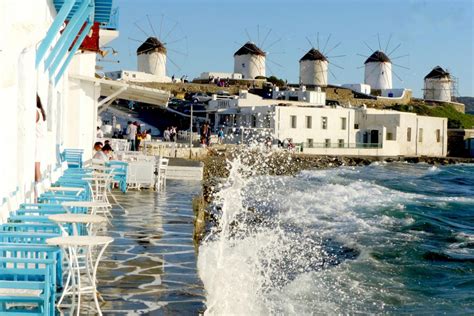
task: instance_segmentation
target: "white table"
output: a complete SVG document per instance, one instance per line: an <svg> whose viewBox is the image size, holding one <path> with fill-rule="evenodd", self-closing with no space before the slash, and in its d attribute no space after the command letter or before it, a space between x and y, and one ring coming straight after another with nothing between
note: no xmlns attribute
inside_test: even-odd
<svg viewBox="0 0 474 316"><path fill-rule="evenodd" d="M97 215L97 214L105 216L106 220L110 223L109 217L112 218L113 216L110 210L113 206L111 204L107 202L97 201L67 201L62 203L62 207L66 207L68 212L70 210L68 208L75 207L87 208L91 210L89 213L93 215Z"/></svg>
<svg viewBox="0 0 474 316"><path fill-rule="evenodd" d="M68 261L68 277L62 294L58 304L58 309L66 295L72 295L72 305L71 314L75 307L77 297L77 315L79 316L81 311L80 307L82 294L92 294L98 315L102 315L97 296L98 294L96 286L97 282L97 269L101 258L106 248L114 239L106 236L65 236L51 238L46 240L47 244L61 247L64 251L66 260ZM81 270L85 270L84 274L81 279ZM94 252L92 248L97 248L98 251ZM79 254L87 254L84 258Z"/></svg>
<svg viewBox="0 0 474 316"><path fill-rule="evenodd" d="M107 222L106 218L98 215L86 214L77 214L67 213L65 214L56 214L48 216L48 219L55 222L59 224L63 232L67 235L67 232L62 225L67 224L72 224L73 230L73 235L77 236L79 235L78 230L77 224L86 224L88 229L88 233L90 236L94 236L96 232L95 225L100 224Z"/></svg>

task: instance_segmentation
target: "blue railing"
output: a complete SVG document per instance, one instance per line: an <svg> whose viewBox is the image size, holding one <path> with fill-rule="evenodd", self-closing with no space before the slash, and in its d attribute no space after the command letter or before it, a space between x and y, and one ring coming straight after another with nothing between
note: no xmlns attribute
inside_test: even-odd
<svg viewBox="0 0 474 316"><path fill-rule="evenodd" d="M118 29L119 21L119 12L120 12L118 7L115 8L111 10L110 19L108 23L101 25L101 28L104 29L112 30L116 30Z"/></svg>

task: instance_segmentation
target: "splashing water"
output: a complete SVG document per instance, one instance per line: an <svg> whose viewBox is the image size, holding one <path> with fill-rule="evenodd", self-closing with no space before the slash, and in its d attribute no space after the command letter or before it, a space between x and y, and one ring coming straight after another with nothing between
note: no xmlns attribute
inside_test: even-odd
<svg viewBox="0 0 474 316"><path fill-rule="evenodd" d="M311 171L305 171L295 177L257 176L238 159L231 163L230 176L215 196L214 209L219 215L219 223L202 244L199 251L198 268L206 290L207 315L329 314L382 313L470 313L474 311L472 272L474 260L474 168L470 166L453 166L432 168L428 165L392 164L380 164L364 167Z"/></svg>

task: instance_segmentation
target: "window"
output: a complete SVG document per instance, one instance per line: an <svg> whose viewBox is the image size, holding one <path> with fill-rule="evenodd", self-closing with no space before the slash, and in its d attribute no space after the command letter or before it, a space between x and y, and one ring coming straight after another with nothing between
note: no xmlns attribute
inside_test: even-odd
<svg viewBox="0 0 474 316"><path fill-rule="evenodd" d="M387 132L386 135L386 140L394 140L393 133L389 132Z"/></svg>
<svg viewBox="0 0 474 316"><path fill-rule="evenodd" d="M255 128L257 127L257 117L256 115L252 115L251 117L252 121L252 127Z"/></svg>
<svg viewBox="0 0 474 316"><path fill-rule="evenodd" d="M437 129L436 132L436 140L438 143L441 142L441 138L440 129Z"/></svg>
<svg viewBox="0 0 474 316"><path fill-rule="evenodd" d="M331 144L331 143L330 139L325 139L325 144L324 144L326 148L329 148Z"/></svg>
<svg viewBox="0 0 474 316"><path fill-rule="evenodd" d="M411 130L412 131L410 127L408 128L407 129L407 142L411 142L411 132L412 134Z"/></svg>
<svg viewBox="0 0 474 316"><path fill-rule="evenodd" d="M354 129L359 129L359 124L355 123L354 125Z"/></svg>
<svg viewBox="0 0 474 316"><path fill-rule="evenodd" d="M295 115L291 115L290 117L291 121L291 128L297 128L297 117Z"/></svg>
<svg viewBox="0 0 474 316"><path fill-rule="evenodd" d="M308 148L313 148L314 146L313 139L307 139L307 144Z"/></svg>
<svg viewBox="0 0 474 316"><path fill-rule="evenodd" d="M347 119L344 117L342 117L341 120L341 128L342 130L346 130L346 125Z"/></svg>
<svg viewBox="0 0 474 316"><path fill-rule="evenodd" d="M132 77L135 78L136 78L136 74L132 74Z"/></svg>
<svg viewBox="0 0 474 316"><path fill-rule="evenodd" d="M338 142L338 146L339 148L343 148L344 146L344 139L339 139Z"/></svg>
<svg viewBox="0 0 474 316"><path fill-rule="evenodd" d="M306 128L311 129L312 127L312 116L306 116Z"/></svg>
<svg viewBox="0 0 474 316"><path fill-rule="evenodd" d="M327 117L322 117L321 120L322 129L327 129L328 121Z"/></svg>
<svg viewBox="0 0 474 316"><path fill-rule="evenodd" d="M419 142L423 142L423 128L419 128L418 139Z"/></svg>

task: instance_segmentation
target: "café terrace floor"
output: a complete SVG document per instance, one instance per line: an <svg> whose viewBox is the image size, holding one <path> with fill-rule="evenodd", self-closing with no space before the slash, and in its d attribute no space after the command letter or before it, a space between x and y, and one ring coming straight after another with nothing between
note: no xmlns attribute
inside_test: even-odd
<svg viewBox="0 0 474 316"><path fill-rule="evenodd" d="M113 191L119 205L114 205L112 222L102 234L114 237L114 242L107 248L98 270L98 289L105 301L101 305L104 315L196 315L205 310L202 284L197 273L196 263L197 253L193 241L193 221L192 198L200 193L201 187L200 181L168 180L166 188L161 193L146 189L129 191L125 194ZM81 314L88 315L87 310L81 308Z"/></svg>

